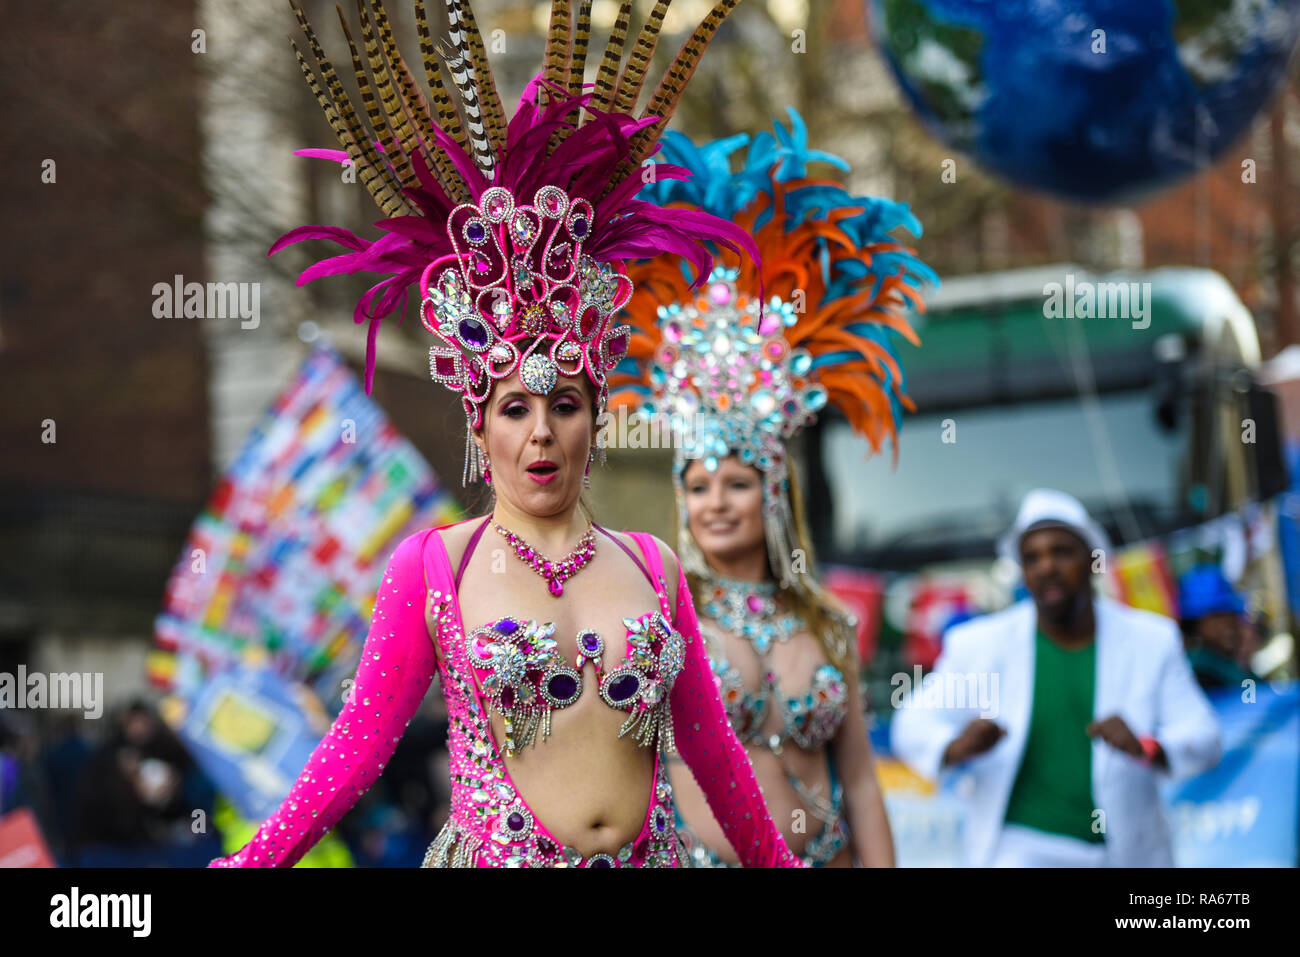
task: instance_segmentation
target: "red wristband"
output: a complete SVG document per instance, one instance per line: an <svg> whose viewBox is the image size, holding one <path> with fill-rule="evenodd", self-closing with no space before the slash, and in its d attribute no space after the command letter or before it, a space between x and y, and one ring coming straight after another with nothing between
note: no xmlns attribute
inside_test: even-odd
<svg viewBox="0 0 1300 957"><path fill-rule="evenodd" d="M1144 762L1150 765L1154 763L1160 753L1161 749L1158 741L1150 735L1146 735L1139 738L1139 742L1144 753Z"/></svg>

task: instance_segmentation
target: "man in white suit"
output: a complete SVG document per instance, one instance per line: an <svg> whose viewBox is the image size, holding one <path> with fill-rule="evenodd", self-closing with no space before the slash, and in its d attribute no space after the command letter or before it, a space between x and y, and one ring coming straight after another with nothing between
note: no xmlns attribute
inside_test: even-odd
<svg viewBox="0 0 1300 957"><path fill-rule="evenodd" d="M893 717L891 735L894 753L930 781L955 768L968 772L974 780L965 828L966 864L973 866L1172 866L1171 839L1156 790L1162 776L1186 777L1213 767L1221 754L1217 721L1186 660L1176 622L1093 594L1091 574L1101 569L1107 544L1104 533L1075 498L1055 490L1034 490L1024 499L1015 524L999 544L1002 553L1019 561L1031 597L1003 611L956 626L946 635L943 652L927 682L931 687L996 687L998 700L967 708L972 702L915 690Z"/></svg>

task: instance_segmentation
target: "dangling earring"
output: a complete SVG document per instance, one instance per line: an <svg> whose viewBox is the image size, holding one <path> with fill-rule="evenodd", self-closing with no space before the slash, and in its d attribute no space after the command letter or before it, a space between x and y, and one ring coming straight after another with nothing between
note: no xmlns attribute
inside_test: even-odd
<svg viewBox="0 0 1300 957"><path fill-rule="evenodd" d="M490 461L485 451L484 451L480 453L481 455L483 464L482 471L482 477L485 484L490 486L492 481L490 467Z"/></svg>
<svg viewBox="0 0 1300 957"><path fill-rule="evenodd" d="M584 473L584 486L586 489L590 489L591 485L589 476L592 463L595 459L596 453L594 447L589 454L589 458Z"/></svg>

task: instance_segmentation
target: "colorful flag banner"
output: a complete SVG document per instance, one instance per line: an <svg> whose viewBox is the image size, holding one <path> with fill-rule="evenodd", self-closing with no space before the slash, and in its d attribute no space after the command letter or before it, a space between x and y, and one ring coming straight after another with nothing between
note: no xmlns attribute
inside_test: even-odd
<svg viewBox="0 0 1300 957"><path fill-rule="evenodd" d="M1166 785L1162 795L1168 808L1177 867L1296 867L1298 842L1297 812L1300 807L1300 685L1260 682L1248 689L1235 688L1207 692L1218 716L1224 755L1214 768L1185 783Z"/></svg>
<svg viewBox="0 0 1300 957"><path fill-rule="evenodd" d="M145 663L151 683L192 701L212 676L242 665L265 666L289 682L307 682L337 712L340 680L353 671L366 635L383 565L401 539L420 529L461 518L459 506L410 442L400 435L339 357L325 346L311 350L294 381L275 399L217 485L194 526L166 588L163 607L155 623L156 648Z"/></svg>
<svg viewBox="0 0 1300 957"><path fill-rule="evenodd" d="M325 731L328 723L314 694L301 685L293 685L267 668L235 668L211 676L190 703L178 732L185 745L219 790L228 796L242 816L260 822L278 807Z"/></svg>
<svg viewBox="0 0 1300 957"><path fill-rule="evenodd" d="M1133 607L1150 611L1177 619L1177 594L1165 547L1160 541L1149 541L1120 550L1112 564L1113 581L1119 600Z"/></svg>

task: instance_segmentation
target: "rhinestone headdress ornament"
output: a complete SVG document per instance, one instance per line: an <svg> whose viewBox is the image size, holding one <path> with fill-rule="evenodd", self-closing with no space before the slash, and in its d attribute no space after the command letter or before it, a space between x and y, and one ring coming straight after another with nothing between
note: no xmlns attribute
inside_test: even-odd
<svg viewBox="0 0 1300 957"><path fill-rule="evenodd" d="M400 53L382 0L358 0L365 61L340 10L365 111L356 109L297 0L289 0L303 30L314 65L293 45L300 66L343 150L301 150L297 153L351 164L388 219L376 224L386 235L371 242L339 227L303 226L280 238L269 253L307 239L328 239L350 250L307 268L299 284L330 275L372 272L387 275L357 302L353 321L369 323L365 386L371 392L378 327L384 317L404 310L412 285L419 291L421 322L438 340L429 353L431 378L460 395L467 419L465 480L482 470L470 431L482 427L482 408L495 382L518 373L525 390L548 395L560 376L586 375L593 385L598 414L607 406L609 373L627 354L631 329L614 321L633 293L624 260L664 256L693 265L696 289L710 273L718 248L757 258L752 238L728 219L692 209L667 209L642 195L639 167L658 150L660 137L705 49L739 0L718 0L672 61L638 118L634 114L668 4L659 1L639 31L625 65L632 1L624 0L591 85L583 83L591 25L591 0L552 0L544 70L529 83L508 123L469 0L445 0L449 37L435 48L423 0L413 2L427 89L419 87ZM688 179L690 170L659 162L654 171L659 179Z"/></svg>
<svg viewBox="0 0 1300 957"><path fill-rule="evenodd" d="M832 403L879 453L887 436L895 443L902 410L911 408L896 350L898 336L920 345L903 314L908 303L923 310L919 287L938 278L889 233L900 225L919 237L922 227L905 204L868 196L854 196L832 181L806 179L806 163L820 160L848 170L842 159L807 149L806 128L793 109L790 126L756 136L739 173L731 173L729 157L749 139L735 136L700 147L671 131L663 138L663 156L694 171L689 183L654 183L645 193L661 204L689 202L751 230L762 254L759 263L725 254L698 295L688 284L679 264L660 258L628 270L636 288L624 313L634 328L627 357L611 374L611 406L667 417L675 450L674 477L679 509L679 554L688 570L706 579L710 572L689 532L683 485L687 465L698 458L711 472L730 454L762 473L764 519L770 562L784 588L807 585L808 577L796 564L786 445ZM758 290L772 295L761 305Z"/></svg>

